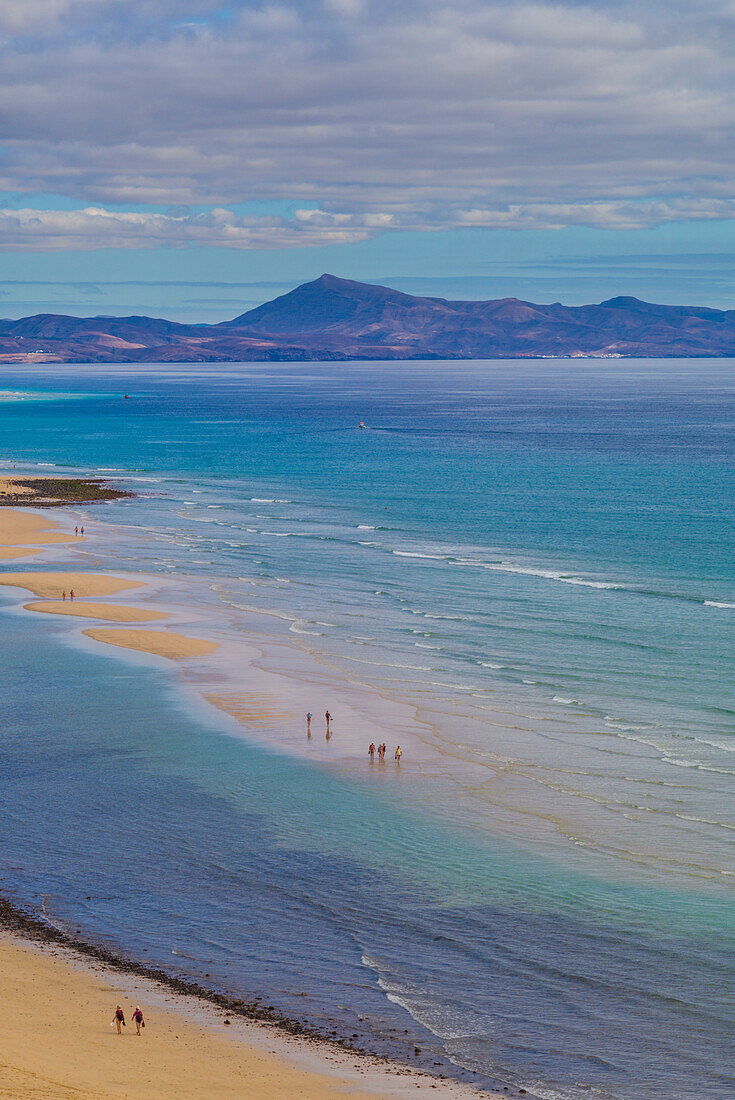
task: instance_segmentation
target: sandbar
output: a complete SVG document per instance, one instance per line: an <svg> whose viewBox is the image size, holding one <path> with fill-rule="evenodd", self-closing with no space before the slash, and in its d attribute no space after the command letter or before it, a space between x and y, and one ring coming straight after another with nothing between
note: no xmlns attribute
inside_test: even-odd
<svg viewBox="0 0 735 1100"><path fill-rule="evenodd" d="M119 622L140 622L164 619L168 617L165 612L139 608L133 606L99 603L91 603L51 600L46 602L30 603L23 606L27 610L46 613L97 619Z"/></svg>
<svg viewBox="0 0 735 1100"><path fill-rule="evenodd" d="M14 560L29 556L41 552L40 548L26 547L4 547L0 546L0 560Z"/></svg>
<svg viewBox="0 0 735 1100"><path fill-rule="evenodd" d="M82 541L81 537L76 537L72 534L63 532L58 524L52 522L44 516L11 508L0 508L0 546L14 546L38 542L48 544Z"/></svg>
<svg viewBox="0 0 735 1100"><path fill-rule="evenodd" d="M55 572L40 572L0 573L0 585L15 587L25 589L42 598L58 599L64 590L68 593L73 589L76 596L89 597L99 597L142 586L143 582L108 576L100 574Z"/></svg>
<svg viewBox="0 0 735 1100"><path fill-rule="evenodd" d="M246 1029L236 1017L228 1029L221 1011L209 1023L199 1021L189 1005L182 1005L183 1012L170 1009L153 983L105 968L93 971L74 964L68 953L28 946L15 938L0 938L0 997L3 1007L3 1040L0 1055L0 1097L16 1100L121 1100L142 1096L149 1100L255 1100L335 1100L424 1095L454 1094L453 1084L423 1078L425 1090L417 1085L420 1075L392 1076L388 1069L365 1069L366 1082L357 1082L350 1063L341 1075L338 1061L332 1072L325 1056L313 1069L297 1067L284 1050L270 1053L279 1043L248 1042ZM121 1037L110 1024L116 1004L121 1003L128 1023ZM130 1016L137 1002L141 1004L147 1025L139 1039Z"/></svg>
<svg viewBox="0 0 735 1100"><path fill-rule="evenodd" d="M174 632L168 632L145 630L123 630L112 628L92 628L82 632L87 636L104 643L145 652L175 660L179 660L211 654L218 648L218 644L206 640L188 637Z"/></svg>

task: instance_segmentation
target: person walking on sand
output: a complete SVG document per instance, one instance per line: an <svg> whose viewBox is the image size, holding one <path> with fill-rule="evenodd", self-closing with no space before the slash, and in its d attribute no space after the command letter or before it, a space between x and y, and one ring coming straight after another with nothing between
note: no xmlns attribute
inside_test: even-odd
<svg viewBox="0 0 735 1100"><path fill-rule="evenodd" d="M370 762L373 763L375 754L376 748L372 741L369 747L368 752L370 758Z"/></svg>
<svg viewBox="0 0 735 1100"><path fill-rule="evenodd" d="M75 526L75 536L78 536L79 532L79 530L78 526Z"/></svg>
<svg viewBox="0 0 735 1100"><path fill-rule="evenodd" d="M402 750L399 744L395 751L395 760L397 765L400 766L401 760Z"/></svg>
<svg viewBox="0 0 735 1100"><path fill-rule="evenodd" d="M133 1019L136 1025L136 1033L139 1037L141 1034L141 1027L145 1027L145 1024L142 1011L139 1005L137 1005L133 1014Z"/></svg>
<svg viewBox="0 0 735 1100"><path fill-rule="evenodd" d="M113 1018L113 1023L116 1025L118 1034L122 1034L122 1027L126 1025L122 1007L118 1003Z"/></svg>
<svg viewBox="0 0 735 1100"><path fill-rule="evenodd" d="M82 526L80 530L81 537L84 537L84 527Z"/></svg>

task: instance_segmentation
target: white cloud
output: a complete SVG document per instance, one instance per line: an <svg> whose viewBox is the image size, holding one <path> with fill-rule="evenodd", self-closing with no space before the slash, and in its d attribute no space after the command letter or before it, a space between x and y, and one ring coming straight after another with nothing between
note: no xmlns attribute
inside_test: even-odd
<svg viewBox="0 0 735 1100"><path fill-rule="evenodd" d="M430 228L455 225L655 224L688 209L696 217L720 216L735 188L735 146L730 139L735 121L735 21L730 3L672 1L664 12L656 0L552 3L493 0L309 0L235 4L226 18L216 0L7 0L0 12L0 30L5 31L0 187L7 191L58 193L94 205L121 203L223 205L253 200L288 200L322 207L329 225L312 215L278 225L204 224L195 217L146 221L150 237L175 231L243 240L270 229L273 240L329 233L375 232L407 224ZM107 213L104 224L86 216L87 230L132 239L135 223ZM53 240L68 230L43 221ZM392 220L367 226L366 217Z"/></svg>
<svg viewBox="0 0 735 1100"><path fill-rule="evenodd" d="M683 200L667 202L618 202L510 205L506 207L442 210L432 217L413 213L369 212L356 214L332 213L321 210L296 210L292 218L272 217L243 217L221 207L203 214L171 214L122 212L93 207L76 210L0 209L0 251L91 250L101 248L178 248L190 246L224 247L243 250L287 248L358 242L389 231L411 230L428 231L444 228L557 229L571 224L613 229L646 228L667 222L735 218L735 199L729 200Z"/></svg>

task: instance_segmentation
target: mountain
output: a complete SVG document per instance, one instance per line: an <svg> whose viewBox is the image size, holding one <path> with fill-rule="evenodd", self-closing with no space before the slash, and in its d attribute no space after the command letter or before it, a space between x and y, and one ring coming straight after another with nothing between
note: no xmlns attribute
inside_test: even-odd
<svg viewBox="0 0 735 1100"><path fill-rule="evenodd" d="M649 304L632 297L617 297L593 306L540 305L511 298L488 301L459 301L413 296L382 286L359 283L325 275L231 320L214 325L186 325L149 317L110 317L78 318L48 314L0 322L0 362L95 362L303 360L578 357L735 357L735 311Z"/></svg>

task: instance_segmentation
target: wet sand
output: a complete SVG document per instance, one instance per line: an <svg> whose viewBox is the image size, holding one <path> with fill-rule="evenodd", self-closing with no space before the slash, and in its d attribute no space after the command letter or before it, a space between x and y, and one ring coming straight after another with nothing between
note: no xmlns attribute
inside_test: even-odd
<svg viewBox="0 0 735 1100"><path fill-rule="evenodd" d="M29 556L41 552L41 548L29 547L0 547L0 560L14 560Z"/></svg>

